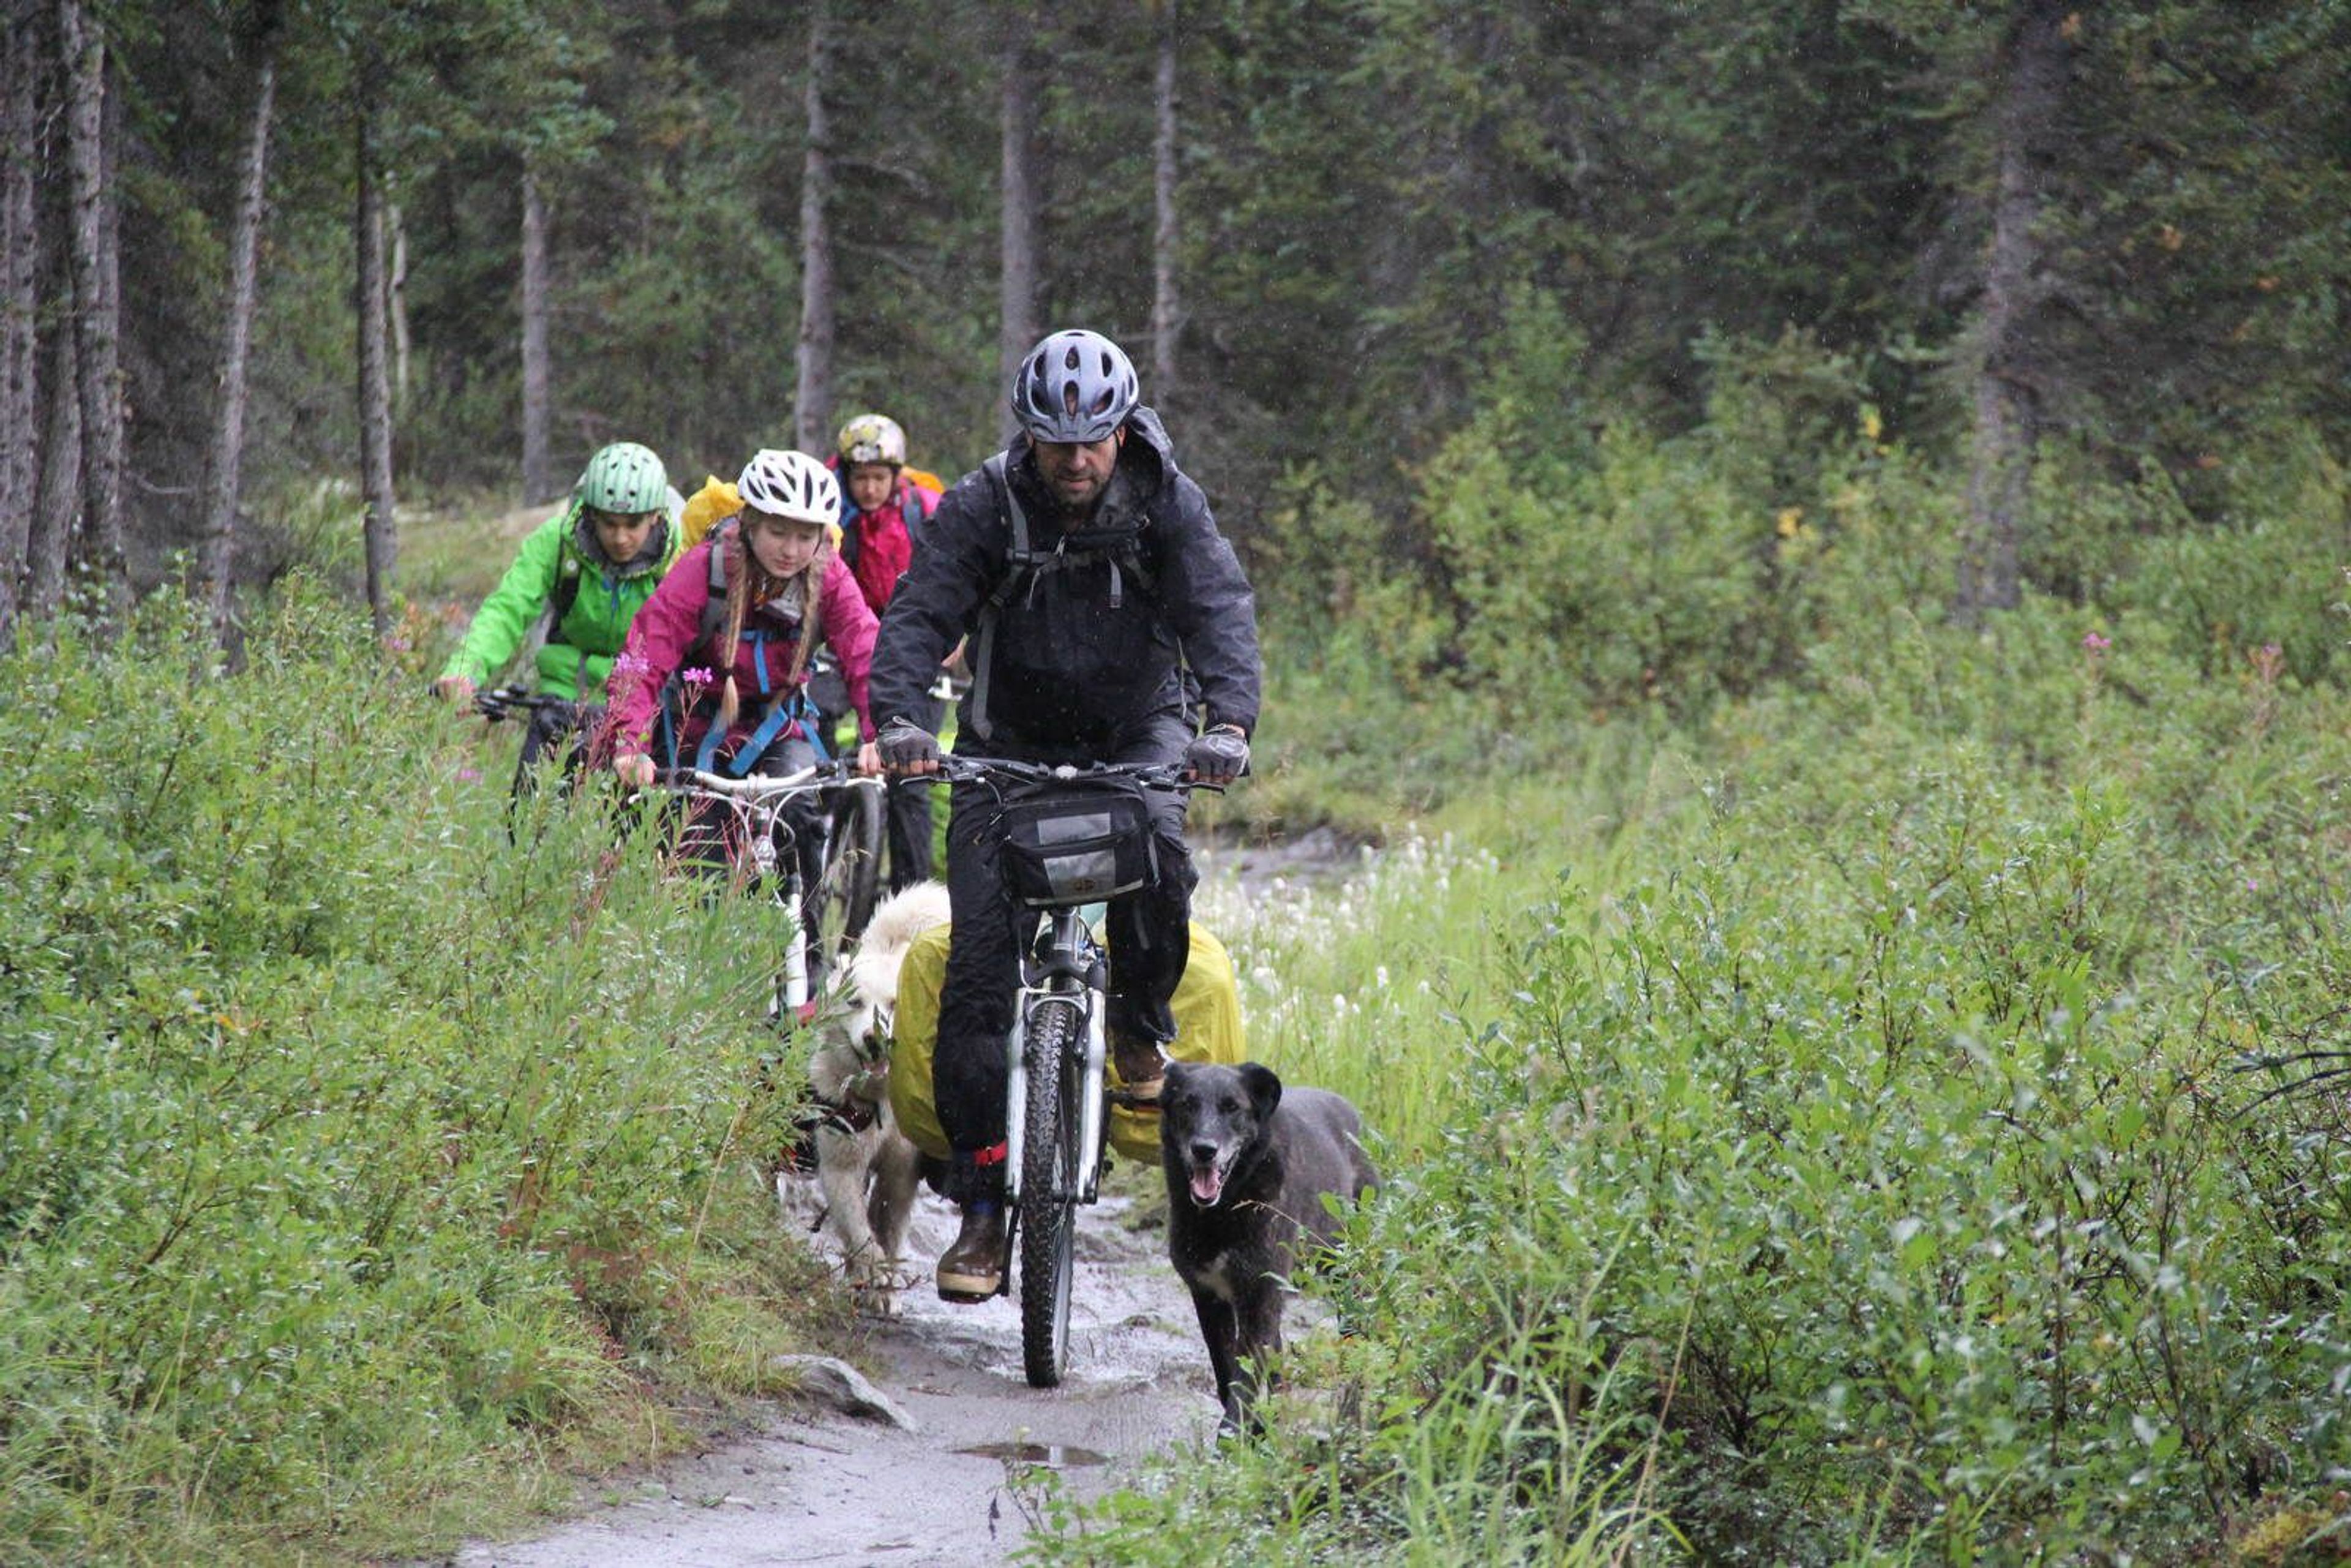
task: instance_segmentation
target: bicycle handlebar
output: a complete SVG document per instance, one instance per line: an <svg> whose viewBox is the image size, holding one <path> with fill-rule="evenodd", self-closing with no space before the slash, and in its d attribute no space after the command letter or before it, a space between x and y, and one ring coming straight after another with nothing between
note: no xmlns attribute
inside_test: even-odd
<svg viewBox="0 0 2351 1568"><path fill-rule="evenodd" d="M1005 782L1022 784L1081 783L1115 779L1131 780L1146 788L1220 790L1222 786L1186 778L1184 763L1096 763L1083 766L1031 762L1005 758L971 758L947 752L939 758L939 772L929 776L911 776L893 782Z"/></svg>
<svg viewBox="0 0 2351 1568"><path fill-rule="evenodd" d="M652 787L675 790L700 790L754 801L778 795L797 793L829 785L855 782L865 776L857 773L853 762L844 758L820 763L787 775L753 775L736 779L692 768L656 768Z"/></svg>
<svg viewBox="0 0 2351 1568"><path fill-rule="evenodd" d="M473 699L474 711L494 722L503 719L517 709L531 711L544 710L567 715L576 712L580 705L573 701L513 685L503 685L477 691Z"/></svg>

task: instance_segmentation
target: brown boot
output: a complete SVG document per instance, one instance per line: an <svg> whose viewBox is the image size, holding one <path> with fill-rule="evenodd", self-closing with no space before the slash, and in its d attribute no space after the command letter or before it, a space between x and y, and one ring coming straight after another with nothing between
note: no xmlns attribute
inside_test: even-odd
<svg viewBox="0 0 2351 1568"><path fill-rule="evenodd" d="M1155 1042L1113 1032L1109 1040L1112 1061L1119 1086L1113 1093L1117 1103L1145 1108L1156 1108L1163 1090L1166 1058L1162 1048Z"/></svg>
<svg viewBox="0 0 2351 1568"><path fill-rule="evenodd" d="M934 1271L940 1299L960 1303L982 1302L999 1293L1003 1287L1006 1244L1006 1222L1001 1200L975 1199L964 1205L959 1234L938 1260Z"/></svg>
<svg viewBox="0 0 2351 1568"><path fill-rule="evenodd" d="M958 1235L937 1260L934 1275L941 1300L968 1304L987 1300L1004 1290L1008 1228L1003 1203L1005 1145L1001 1142L978 1151L955 1150L950 1158L947 1196L961 1207L961 1225Z"/></svg>

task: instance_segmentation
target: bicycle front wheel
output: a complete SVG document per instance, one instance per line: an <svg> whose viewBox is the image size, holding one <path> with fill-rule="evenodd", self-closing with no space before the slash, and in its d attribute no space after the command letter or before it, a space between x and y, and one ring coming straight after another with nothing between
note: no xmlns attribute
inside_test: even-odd
<svg viewBox="0 0 2351 1568"><path fill-rule="evenodd" d="M1081 1178L1078 1148L1082 1124L1076 1103L1081 1075L1073 1070L1073 1042L1079 1036L1081 1009L1073 999L1049 998L1038 1004L1028 1023L1025 1135L1020 1178L1019 1257L1024 1367L1029 1384L1040 1388L1058 1386L1066 1365L1077 1198Z"/></svg>
<svg viewBox="0 0 2351 1568"><path fill-rule="evenodd" d="M862 933L872 915L878 894L883 814L882 789L860 783L832 791L825 810L826 853L812 912L816 922L816 953L828 964Z"/></svg>

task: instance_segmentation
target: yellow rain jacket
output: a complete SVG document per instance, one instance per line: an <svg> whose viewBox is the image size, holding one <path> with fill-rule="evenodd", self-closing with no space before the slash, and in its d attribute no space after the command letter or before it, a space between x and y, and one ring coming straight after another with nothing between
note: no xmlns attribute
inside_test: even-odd
<svg viewBox="0 0 2351 1568"><path fill-rule="evenodd" d="M924 933L906 954L899 974L888 1084L892 1105L901 1130L925 1153L944 1159L951 1153L936 1113L932 1071L939 1002L948 947L948 928L943 925ZM1200 925L1193 923L1187 967L1170 1002L1179 1031L1168 1052L1181 1061L1236 1064L1244 1059L1246 1040L1231 959L1221 943ZM1113 1105L1104 1134L1116 1152L1138 1162L1156 1163L1159 1146L1157 1113ZM1105 1074L1114 1086L1118 1082L1114 1064L1106 1062Z"/></svg>

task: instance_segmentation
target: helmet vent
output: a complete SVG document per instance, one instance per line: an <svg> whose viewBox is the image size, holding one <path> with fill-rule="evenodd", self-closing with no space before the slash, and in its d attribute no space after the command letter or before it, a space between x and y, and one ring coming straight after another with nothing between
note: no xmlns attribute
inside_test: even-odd
<svg viewBox="0 0 2351 1568"><path fill-rule="evenodd" d="M1093 443L1112 436L1139 401L1139 390L1134 371L1122 350L1100 334L1087 329L1070 329L1052 333L1031 349L1011 390L1010 407L1029 439L1050 443Z"/></svg>

